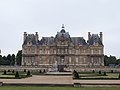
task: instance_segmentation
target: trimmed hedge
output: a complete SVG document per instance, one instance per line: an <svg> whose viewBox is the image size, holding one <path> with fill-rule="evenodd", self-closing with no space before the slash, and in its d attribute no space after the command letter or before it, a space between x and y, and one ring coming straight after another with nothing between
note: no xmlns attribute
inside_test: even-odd
<svg viewBox="0 0 120 90"><path fill-rule="evenodd" d="M5 76L7 73L5 69L3 73Z"/></svg>
<svg viewBox="0 0 120 90"><path fill-rule="evenodd" d="M74 79L79 79L79 75L77 71L75 71L74 69L73 74Z"/></svg>
<svg viewBox="0 0 120 90"><path fill-rule="evenodd" d="M16 71L15 76L15 78L20 78L19 73L20 72Z"/></svg>
<svg viewBox="0 0 120 90"><path fill-rule="evenodd" d="M27 76L30 76L31 74L29 70L28 69Z"/></svg>

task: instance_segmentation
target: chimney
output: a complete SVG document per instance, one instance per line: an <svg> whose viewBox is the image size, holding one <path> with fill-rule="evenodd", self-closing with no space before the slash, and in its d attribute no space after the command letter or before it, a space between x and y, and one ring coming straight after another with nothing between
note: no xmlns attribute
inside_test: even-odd
<svg viewBox="0 0 120 90"><path fill-rule="evenodd" d="M23 41L24 39L24 43L27 37L27 32L24 32L24 36L23 39L24 37Z"/></svg>
<svg viewBox="0 0 120 90"><path fill-rule="evenodd" d="M38 44L38 38L39 40L38 33L38 32L35 32L35 39Z"/></svg>
<svg viewBox="0 0 120 90"><path fill-rule="evenodd" d="M101 31L100 33L100 39L102 43L103 41L103 35Z"/></svg>
<svg viewBox="0 0 120 90"><path fill-rule="evenodd" d="M88 32L88 41L89 41L91 36L90 32Z"/></svg>

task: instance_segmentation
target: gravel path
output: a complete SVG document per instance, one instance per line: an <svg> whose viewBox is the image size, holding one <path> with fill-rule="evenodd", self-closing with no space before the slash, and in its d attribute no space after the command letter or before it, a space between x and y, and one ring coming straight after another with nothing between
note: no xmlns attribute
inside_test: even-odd
<svg viewBox="0 0 120 90"><path fill-rule="evenodd" d="M72 76L43 76L33 75L33 76L28 78L22 79L0 79L0 82L7 83L27 83L40 84L73 84Z"/></svg>
<svg viewBox="0 0 120 90"><path fill-rule="evenodd" d="M26 83L33 84L31 83L36 84L66 84L81 83L91 83L89 84L96 83L97 84L98 83L105 84L103 83L108 84L113 84L111 83L116 84L120 84L120 80L73 80L71 75L69 76L54 76L48 75L44 76L34 75L32 77L21 79L0 79L0 82L7 83Z"/></svg>

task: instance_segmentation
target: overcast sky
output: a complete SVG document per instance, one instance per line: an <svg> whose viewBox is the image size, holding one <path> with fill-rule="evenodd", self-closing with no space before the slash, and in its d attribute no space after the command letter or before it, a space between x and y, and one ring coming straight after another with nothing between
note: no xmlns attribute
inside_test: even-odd
<svg viewBox="0 0 120 90"><path fill-rule="evenodd" d="M87 41L87 34L88 32L95 33L103 32L104 48L105 54L110 55L114 55L118 57L119 59L120 55L120 0L0 0L0 48L2 51L1 55L5 55L14 53L16 54L18 50L22 49L23 38L23 34L25 31L29 33L34 33L37 31L39 34L40 39L45 36L55 36L57 32L61 30L61 25L65 23L65 29L71 36L75 36L84 37Z"/></svg>

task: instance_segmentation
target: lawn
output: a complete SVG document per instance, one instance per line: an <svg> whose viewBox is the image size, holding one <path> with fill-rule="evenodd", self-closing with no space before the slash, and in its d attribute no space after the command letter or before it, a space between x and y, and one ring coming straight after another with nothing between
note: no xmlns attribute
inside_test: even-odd
<svg viewBox="0 0 120 90"><path fill-rule="evenodd" d="M104 87L84 87L80 88L70 87L47 87L33 86L2 86L1 85L0 90L120 90L120 87L114 87L110 88Z"/></svg>
<svg viewBox="0 0 120 90"><path fill-rule="evenodd" d="M3 72L0 72L0 79L15 79L15 73L17 72L12 73L14 72L6 72L6 74L3 74ZM26 77L27 73L28 72L23 72L19 71L19 74L20 78L26 78L27 76Z"/></svg>
<svg viewBox="0 0 120 90"><path fill-rule="evenodd" d="M92 80L97 79L101 80L99 79L104 80L102 79L109 80L118 80L119 79L120 81L120 78L117 77L119 77L119 73L109 73L111 72L104 74L104 72L98 73L100 72L78 72L79 75L79 79L85 80L83 79L87 80L85 79Z"/></svg>

